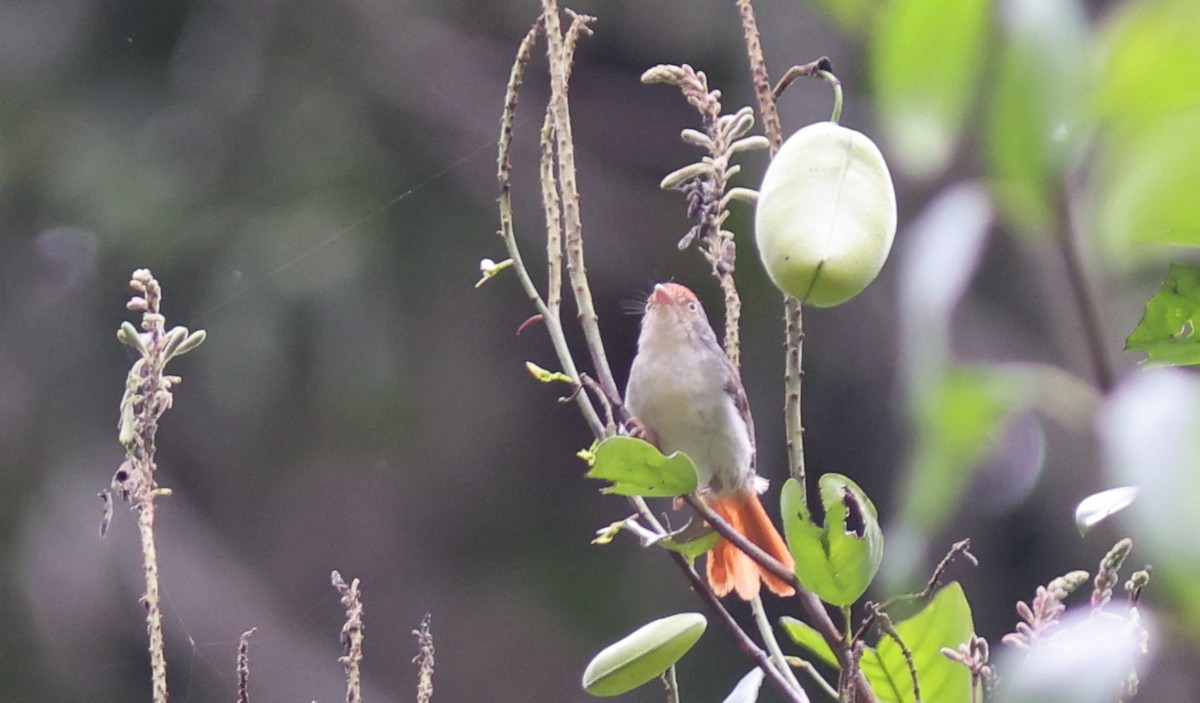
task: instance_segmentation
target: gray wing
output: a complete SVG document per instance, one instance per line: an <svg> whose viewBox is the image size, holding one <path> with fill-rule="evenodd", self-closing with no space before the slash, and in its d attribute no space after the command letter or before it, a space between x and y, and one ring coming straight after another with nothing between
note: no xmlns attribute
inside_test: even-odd
<svg viewBox="0 0 1200 703"><path fill-rule="evenodd" d="M722 357L729 372L729 380L724 389L734 402L735 406L744 420L747 428L751 449L750 466L751 470L756 472L756 437L754 424L747 396L739 374L722 352Z"/></svg>

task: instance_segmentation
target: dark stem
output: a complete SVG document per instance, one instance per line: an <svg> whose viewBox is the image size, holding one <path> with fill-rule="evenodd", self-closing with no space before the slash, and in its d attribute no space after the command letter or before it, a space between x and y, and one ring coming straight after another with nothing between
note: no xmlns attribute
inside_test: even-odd
<svg viewBox="0 0 1200 703"><path fill-rule="evenodd" d="M736 643L745 654L750 657L785 698L792 703L810 703L802 691L796 691L777 668L771 662L767 653L756 644L738 624L713 592L707 583L695 570L682 555L671 551L670 555L701 598L718 617L734 637Z"/></svg>
<svg viewBox="0 0 1200 703"><path fill-rule="evenodd" d="M723 537L739 548L758 564L796 589L796 597L815 628L834 652L844 671L854 671L860 700L872 702L876 700L865 678L855 665L852 654L842 634L833 622L820 599L802 586L793 572L751 542L718 515L702 500L692 494L681 497L691 507Z"/></svg>
<svg viewBox="0 0 1200 703"><path fill-rule="evenodd" d="M1074 231L1071 203L1068 194L1063 192L1060 198L1054 236L1065 265L1068 281L1083 330L1097 384L1105 394L1115 385L1115 374L1105 348L1105 335L1093 292L1086 275Z"/></svg>

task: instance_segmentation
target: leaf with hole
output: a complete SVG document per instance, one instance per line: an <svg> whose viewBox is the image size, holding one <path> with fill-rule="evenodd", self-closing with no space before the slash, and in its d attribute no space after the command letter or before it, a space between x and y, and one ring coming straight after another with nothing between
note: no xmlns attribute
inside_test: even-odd
<svg viewBox="0 0 1200 703"><path fill-rule="evenodd" d="M1200 320L1200 267L1177 263L1170 266L1167 277L1152 298L1147 302L1142 320L1126 340L1125 351L1146 353L1148 362L1160 365L1191 365L1200 363L1200 337L1196 333L1197 324Z"/></svg>
<svg viewBox="0 0 1200 703"><path fill-rule="evenodd" d="M838 606L850 605L864 593L877 572L883 556L883 537L874 505L862 490L850 479L839 474L826 474L819 479L819 492L825 515L824 526L815 524L806 503L801 485L792 478L787 481L782 490L782 508L785 532L790 550L796 562L796 574L802 585L826 602Z"/></svg>

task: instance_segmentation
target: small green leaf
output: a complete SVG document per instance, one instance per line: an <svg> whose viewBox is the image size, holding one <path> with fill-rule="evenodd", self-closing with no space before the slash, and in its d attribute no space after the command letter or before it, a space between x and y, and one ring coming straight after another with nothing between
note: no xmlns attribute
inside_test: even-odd
<svg viewBox="0 0 1200 703"><path fill-rule="evenodd" d="M711 549L720 540L720 535L711 528L703 520L689 523L661 541L662 546L670 550L682 554L690 560L694 560Z"/></svg>
<svg viewBox="0 0 1200 703"><path fill-rule="evenodd" d="M1200 363L1200 340L1196 327L1200 319L1200 267L1173 262L1170 267L1167 278L1152 298L1147 302L1142 320L1126 340L1125 351L1146 352L1148 361L1163 365L1190 365Z"/></svg>
<svg viewBox="0 0 1200 703"><path fill-rule="evenodd" d="M1136 486L1126 486L1111 489L1090 495L1078 504L1075 513L1076 526L1083 536L1094 526L1105 519L1129 506L1135 499L1140 489Z"/></svg>
<svg viewBox="0 0 1200 703"><path fill-rule="evenodd" d="M819 479L820 495L825 514L824 526L817 526L812 520L799 483L792 478L786 482L782 491L782 507L785 531L790 550L795 558L797 577L806 588L828 603L840 606L852 604L864 593L877 572L883 556L883 537L874 505L862 490L850 479L839 474L826 474Z"/></svg>
<svg viewBox="0 0 1200 703"><path fill-rule="evenodd" d="M950 515L980 459L1002 428L1002 423L1022 395L1020 385L1014 384L1012 375L987 367L951 366L937 384L929 387L923 397L917 399L918 429L911 467L903 493L903 518L906 523L919 526L923 532L930 533L939 529Z"/></svg>
<svg viewBox="0 0 1200 703"><path fill-rule="evenodd" d="M693 462L685 453L677 452L665 457L657 448L644 440L622 436L614 436L606 439L596 447L591 469L585 474L590 478L609 481L613 484L603 489L604 493L650 497L673 497L694 492L698 486L698 480Z"/></svg>
<svg viewBox="0 0 1200 703"><path fill-rule="evenodd" d="M890 157L901 170L920 178L932 178L943 171L953 155L973 98L988 43L991 3L986 0L896 0L885 5L884 13L877 25L871 49L871 65L875 92Z"/></svg>
<svg viewBox="0 0 1200 703"><path fill-rule="evenodd" d="M593 695L605 697L619 695L651 681L679 660L698 640L705 630L707 622L705 617L698 613L682 613L650 622L597 654L588 665L583 675L582 683L584 690Z"/></svg>
<svg viewBox="0 0 1200 703"><path fill-rule="evenodd" d="M967 668L941 654L942 647L955 649L970 638L974 631L970 607L959 583L952 582L941 589L923 610L911 618L896 624L896 630L911 653L918 676L923 703L960 703L971 700L971 676ZM876 648L867 648L861 660L861 667L881 703L914 703L911 675L902 650L893 639L885 635Z"/></svg>
<svg viewBox="0 0 1200 703"><path fill-rule="evenodd" d="M822 662L836 668L841 668L836 655L822 636L808 624L789 616L783 616L780 620L781 625L793 642L807 649Z"/></svg>
<svg viewBox="0 0 1200 703"><path fill-rule="evenodd" d="M886 4L884 0L810 0L809 4L817 7L821 12L834 21L842 31L856 37L862 37L869 34L878 23Z"/></svg>

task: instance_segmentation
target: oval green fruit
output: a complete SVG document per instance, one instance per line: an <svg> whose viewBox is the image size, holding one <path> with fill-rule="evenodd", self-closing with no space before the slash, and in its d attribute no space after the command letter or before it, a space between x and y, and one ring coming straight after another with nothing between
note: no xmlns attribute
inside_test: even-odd
<svg viewBox="0 0 1200 703"><path fill-rule="evenodd" d="M700 613L682 613L650 622L597 654L588 665L582 679L583 688L592 695L605 697L619 695L651 681L679 660L698 640L706 628L706 618Z"/></svg>
<svg viewBox="0 0 1200 703"><path fill-rule="evenodd" d="M866 135L830 121L806 126L789 137L767 169L760 191L756 214L756 241L764 265L777 288L809 305L829 308L855 297L877 276L889 254L896 230L897 217L895 193L889 170L877 146Z"/></svg>

